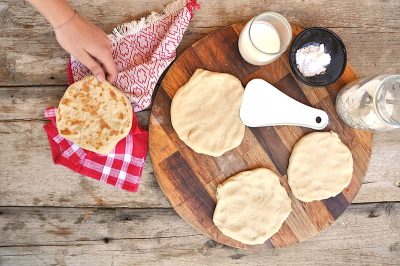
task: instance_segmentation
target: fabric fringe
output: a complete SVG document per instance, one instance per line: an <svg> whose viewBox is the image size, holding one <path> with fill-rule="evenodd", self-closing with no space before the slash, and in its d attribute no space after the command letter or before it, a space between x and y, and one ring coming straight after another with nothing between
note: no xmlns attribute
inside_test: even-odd
<svg viewBox="0 0 400 266"><path fill-rule="evenodd" d="M193 16L193 11L199 9L200 7L196 0L175 0L175 1L167 5L164 9L162 13L153 12L149 15L138 20L126 23L123 24L114 28L112 34L114 38L119 39L126 37L126 36L135 34L140 31L144 28L152 24L153 24L169 15L178 11L186 7Z"/></svg>
<svg viewBox="0 0 400 266"><path fill-rule="evenodd" d="M200 9L200 4L195 0L187 0L187 2L186 6L188 9L192 17L193 17L193 12Z"/></svg>

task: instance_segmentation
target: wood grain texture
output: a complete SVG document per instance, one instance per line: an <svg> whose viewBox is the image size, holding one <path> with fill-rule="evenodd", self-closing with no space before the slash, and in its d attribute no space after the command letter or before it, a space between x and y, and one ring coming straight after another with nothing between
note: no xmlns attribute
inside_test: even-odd
<svg viewBox="0 0 400 266"><path fill-rule="evenodd" d="M143 182L138 193L119 192L119 190L86 177L80 176L61 166L54 166L51 157L46 138L42 127L44 123L42 111L49 106L56 106L67 86L50 86L46 87L24 87L0 88L0 162L0 206L97 206L101 207L105 204L111 206L144 208L149 207L170 207L156 181L150 159L148 158L142 178ZM400 164L392 163L400 160L400 131L375 134L370 165L362 186L354 202L400 201ZM147 129L150 111L137 113L141 125ZM295 143L288 142L284 145L289 147ZM174 150L164 153L169 156ZM92 193L88 193L89 188L93 189ZM169 140L163 136L161 140ZM160 141L159 145L167 145ZM90 196L97 194L97 198Z"/></svg>
<svg viewBox="0 0 400 266"><path fill-rule="evenodd" d="M20 121L0 122L0 206L97 206L101 207L114 206L157 207L169 207L156 182L149 157L146 161L146 167L143 172L142 181L138 193L127 192L85 176L80 175L63 166L54 165L46 135L43 129L44 121Z"/></svg>
<svg viewBox="0 0 400 266"><path fill-rule="evenodd" d="M162 82L154 101L150 119L149 133L150 137L149 145L154 169L161 188L172 206L182 218L186 220L199 230L218 242L234 247L250 249L258 249L274 247L286 247L305 240L324 230L342 214L359 190L368 166L371 153L372 133L353 129L343 124L336 113L334 104L337 92L347 83L357 78L348 65L341 79L329 86L316 89L297 83L291 73L288 61L288 51L276 61L270 65L259 67L248 64L241 57L238 51L237 42L241 30L244 24L235 24L215 31L194 44L182 53L169 69ZM286 170L293 145L303 136L314 130L299 127L281 126L277 127L247 128L242 144L238 147L217 158L198 154L184 144L179 138L171 125L170 108L171 100L178 89L185 84L198 68L231 74L239 78L244 85L253 78L262 78L273 84L289 96L309 106L311 98L315 107L325 110L331 119L325 131L334 130L353 153L354 165L353 177L350 184L341 194L325 200L306 203L298 200L292 195L288 185ZM272 170L281 177L281 181L292 200L292 212L280 230L263 245L245 245L222 234L214 224L212 218L216 202L216 187L232 175L259 167L264 167ZM293 27L293 36L301 32L301 28ZM168 138L164 146L159 143L162 138Z"/></svg>
<svg viewBox="0 0 400 266"><path fill-rule="evenodd" d="M1 149L0 158L0 206L118 206L155 207L169 207L156 182L149 157L147 159L140 189L137 193L133 193L121 190L76 173L65 167L53 164L50 150L46 135L42 127L46 122L43 115L44 108L57 105L66 88L64 85L57 87L32 87L28 90L24 88L0 88L0 145ZM140 125L144 128L148 128L149 111L136 113Z"/></svg>
<svg viewBox="0 0 400 266"><path fill-rule="evenodd" d="M399 29L400 21L400 2L396 0L381 1L371 0L361 1L353 0L344 2L339 0L332 1L296 0L251 0L211 1L199 0L203 8L197 12L188 29L178 50L178 54L195 41L219 27L247 20L263 11L276 11L281 13L291 21L304 27L319 26L327 27L338 33L346 45L350 64L360 76L371 75L387 72L400 72L400 33ZM0 85L59 85L66 84L67 80L65 72L67 53L62 50L57 43L54 35L48 23L25 1L3 0L0 4L0 58ZM171 0L126 0L116 1L94 0L71 0L71 4L83 15L109 33L115 26L141 17L155 10L159 11Z"/></svg>
<svg viewBox="0 0 400 266"><path fill-rule="evenodd" d="M0 265L94 265L98 266L109 265L263 265L400 265L400 203L372 204L352 205L329 229L317 236L299 245L283 249L272 249L259 252L235 249L219 244L197 232L171 209L124 209L66 208L0 208Z"/></svg>
<svg viewBox="0 0 400 266"><path fill-rule="evenodd" d="M64 167L53 165L50 152L45 134L42 128L43 121L31 121L20 120L14 121L0 122L0 206L93 206L104 207L109 206L146 208L151 207L170 207L157 183L150 158L147 158L142 178L142 183L137 193L124 192L110 186L77 174ZM362 203L388 201L400 201L400 164L393 163L400 160L400 132L394 133L375 134L370 166L359 193L353 202ZM149 112L145 112L148 118Z"/></svg>

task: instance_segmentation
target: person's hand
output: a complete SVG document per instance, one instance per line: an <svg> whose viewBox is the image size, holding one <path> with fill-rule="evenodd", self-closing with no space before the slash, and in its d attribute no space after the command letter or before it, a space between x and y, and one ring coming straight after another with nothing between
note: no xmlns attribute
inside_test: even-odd
<svg viewBox="0 0 400 266"><path fill-rule="evenodd" d="M55 30L57 40L62 47L69 53L74 56L77 60L83 64L97 77L99 81L104 81L105 77L112 84L115 80L118 74L117 67L112 56L112 51L110 42L105 32L101 29L84 18L78 15L77 14L70 22Z"/></svg>

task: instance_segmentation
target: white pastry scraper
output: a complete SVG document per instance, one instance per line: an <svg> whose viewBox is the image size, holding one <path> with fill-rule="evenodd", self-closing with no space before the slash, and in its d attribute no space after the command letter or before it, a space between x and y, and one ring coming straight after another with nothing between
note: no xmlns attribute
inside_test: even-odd
<svg viewBox="0 0 400 266"><path fill-rule="evenodd" d="M288 96L269 83L261 79L253 79L246 86L240 110L240 117L243 123L249 127L258 127L282 125L292 125L306 127L320 130L326 127L329 121L329 117L325 111L308 106L299 102Z"/></svg>

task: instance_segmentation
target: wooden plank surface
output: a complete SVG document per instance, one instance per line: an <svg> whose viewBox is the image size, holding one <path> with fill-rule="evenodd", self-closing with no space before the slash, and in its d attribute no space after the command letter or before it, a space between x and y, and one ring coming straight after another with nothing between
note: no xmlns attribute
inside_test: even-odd
<svg viewBox="0 0 400 266"><path fill-rule="evenodd" d="M148 157L138 194L125 192L86 177L81 176L64 167L53 165L47 140L41 125L45 124L42 111L48 106L56 106L66 87L62 86L52 87L22 87L0 88L0 146L2 150L0 154L0 206L105 206L138 207L142 208L151 207L170 207L158 185ZM400 160L400 131L388 133L380 133L375 135L369 169L359 193L353 202L400 201L400 164L392 163ZM137 113L141 125L147 128L149 116L149 111Z"/></svg>
<svg viewBox="0 0 400 266"><path fill-rule="evenodd" d="M261 252L234 249L217 243L200 234L188 224L177 216L172 209L156 209L152 210L130 209L49 208L0 208L0 265L92 265L194 265L246 265L400 265L400 203L372 204L352 205L327 231L299 245L284 249L265 250Z"/></svg>
<svg viewBox="0 0 400 266"><path fill-rule="evenodd" d="M375 74L385 72L400 72L400 2L396 0L380 1L373 0L359 1L329 1L297 0L205 1L200 1L202 8L195 16L188 29L178 50L178 54L196 40L219 27L247 20L264 10L271 10L279 12L286 16L291 22L296 23L304 27L317 26L328 27L338 33L346 45L349 63L360 76ZM49 26L41 16L25 1L3 0L0 4L0 58L0 85L29 85L66 84L65 70L67 54L59 47ZM118 1L72 0L72 5L82 14L108 32L117 25L145 15L154 10L159 10L171 0L124 0Z"/></svg>
<svg viewBox="0 0 400 266"><path fill-rule="evenodd" d="M56 106L66 87L62 86L56 87L38 87L0 88L0 146L3 150L0 154L0 206L95 206L148 207L170 207L157 183L149 158L147 161L140 188L138 193L125 192L86 177L81 176L64 167L53 165L47 140L42 127L45 123L42 111L48 106ZM374 138L371 162L362 186L354 202L400 201L400 164L394 163L400 160L400 131L396 132L376 134ZM149 111L137 113L141 125L147 128L149 116Z"/></svg>

